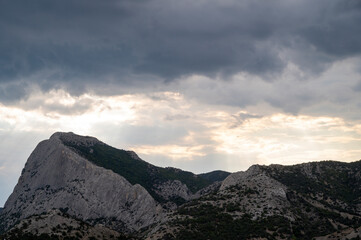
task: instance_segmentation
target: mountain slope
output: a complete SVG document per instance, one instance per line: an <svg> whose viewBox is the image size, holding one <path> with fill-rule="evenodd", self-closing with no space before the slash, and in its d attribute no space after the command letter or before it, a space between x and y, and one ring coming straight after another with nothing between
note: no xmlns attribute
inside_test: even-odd
<svg viewBox="0 0 361 240"><path fill-rule="evenodd" d="M54 209L60 209L70 215L92 224L100 223L117 230L124 232L132 232L148 226L162 219L164 211L163 207L174 209L178 205L200 195L197 191L212 184L214 180L204 179L192 173L173 168L163 168L154 166L140 159L134 152L117 149L107 145L95 138L81 136L71 133L55 133L49 139L39 143L29 158L23 170L18 183L6 203L0 218L0 231L9 229L19 220Z"/></svg>
<svg viewBox="0 0 361 240"><path fill-rule="evenodd" d="M70 215L90 223L103 223L112 228L126 232L136 230L149 225L161 218L162 208L140 184L131 185L124 177L111 171L97 166L65 146L60 139L63 134L54 134L50 139L40 143L29 157L21 176L13 192L5 204L0 223L2 229L6 230L20 220L28 217L55 209L60 209ZM78 143L89 147L98 143L97 139L77 139Z"/></svg>
<svg viewBox="0 0 361 240"><path fill-rule="evenodd" d="M219 190L191 201L178 208L168 221L150 234L150 239L251 239L255 238L276 239L357 239L361 238L360 191L360 161L352 163L345 163L325 161L291 166L284 166L278 165L264 166L254 165L245 172L238 172L230 175L223 181Z"/></svg>
<svg viewBox="0 0 361 240"><path fill-rule="evenodd" d="M265 171L274 178L287 185L293 190L306 196L317 195L319 199L334 205L334 206L338 205L344 209L346 207L351 208L361 204L361 179L360 175L361 169L361 161L350 163L345 163L333 161L325 161L320 163L310 163L291 166L284 166L272 165L268 167L262 167L264 171ZM356 209L347 209L351 211L356 211ZM337 202L333 200L340 200Z"/></svg>
<svg viewBox="0 0 361 240"><path fill-rule="evenodd" d="M51 240L62 239L115 239L129 239L118 232L99 224L94 226L78 219L75 219L68 215L58 210L52 210L52 211L38 215L34 215L28 218L22 220L13 228L4 235L3 239L15 240L22 239L47 239Z"/></svg>
<svg viewBox="0 0 361 240"><path fill-rule="evenodd" d="M210 185L216 181L221 181L227 176L228 172L217 172L207 176L207 174L198 176L193 173L174 168L165 168L157 167L142 160L133 151L127 151L114 148L99 141L95 141L91 146L84 144L80 144L80 138L85 138L74 134L69 133L67 134L59 134L59 137L63 144L70 148L80 155L98 166L108 169L126 178L132 184L139 184L145 188L157 201L163 203L169 201L177 203L180 201L182 204L185 200L189 200L197 191ZM179 193L175 192L174 186L177 186ZM89 142L93 138L87 137ZM219 176L211 178L217 174ZM170 190L174 194L169 194Z"/></svg>

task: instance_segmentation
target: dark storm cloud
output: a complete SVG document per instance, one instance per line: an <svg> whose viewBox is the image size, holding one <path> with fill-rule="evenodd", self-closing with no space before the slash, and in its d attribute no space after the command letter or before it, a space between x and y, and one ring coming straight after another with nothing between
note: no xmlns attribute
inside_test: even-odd
<svg viewBox="0 0 361 240"><path fill-rule="evenodd" d="M25 83L8 83L10 84L0 85L0 102L7 103L7 104L12 103L28 95L28 93L26 90L27 84Z"/></svg>
<svg viewBox="0 0 361 240"><path fill-rule="evenodd" d="M339 1L335 4L329 2L329 6L326 5L324 9L320 9L319 15L314 19L316 20L314 24L309 26L302 32L307 40L321 51L334 56L343 56L356 55L361 52L361 46L360 42L361 36L361 28L359 23L361 22L361 6L360 1L355 0Z"/></svg>
<svg viewBox="0 0 361 240"><path fill-rule="evenodd" d="M0 3L0 79L2 98L18 98L26 95L20 86L17 92L11 93L11 87L26 81L37 84L44 90L55 88L64 88L71 92L80 93L97 84L113 84L121 86L135 85L150 86L165 81L172 81L182 76L197 74L209 76L227 76L241 71L262 76L264 80L282 71L288 62L293 62L306 72L319 73L328 64L345 57L359 55L361 51L361 8L358 0L326 1L291 1L287 0L269 1L248 0L244 1L200 1L150 0L146 1L114 0L103 1L97 0L59 1L39 0L29 1L23 0L1 1ZM290 53L282 57L280 53L285 51Z"/></svg>
<svg viewBox="0 0 361 240"><path fill-rule="evenodd" d="M361 81L360 79L359 83L357 83L354 89L356 91L360 91L361 93Z"/></svg>

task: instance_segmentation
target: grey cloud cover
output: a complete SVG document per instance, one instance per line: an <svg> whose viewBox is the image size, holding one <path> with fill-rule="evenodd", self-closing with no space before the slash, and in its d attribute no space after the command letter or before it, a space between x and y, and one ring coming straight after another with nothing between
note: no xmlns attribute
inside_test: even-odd
<svg viewBox="0 0 361 240"><path fill-rule="evenodd" d="M64 88L73 93L81 93L100 85L112 84L124 87L134 85L137 89L175 80L183 76L198 74L212 77L222 75L222 79L237 72L245 72L260 76L266 80L272 80L272 76L283 71L288 62L292 62L306 73L317 74L323 71L332 62L351 56L359 56L361 49L361 4L358 0L321 1L291 1L287 0L267 1L250 0L238 1L217 1L213 0L201 1L150 0L146 1L115 0L103 1L94 0L60 1L36 0L32 1L18 0L9 1L1 0L0 5L0 81L1 101L12 101L27 95L24 84L37 84L44 90Z"/></svg>

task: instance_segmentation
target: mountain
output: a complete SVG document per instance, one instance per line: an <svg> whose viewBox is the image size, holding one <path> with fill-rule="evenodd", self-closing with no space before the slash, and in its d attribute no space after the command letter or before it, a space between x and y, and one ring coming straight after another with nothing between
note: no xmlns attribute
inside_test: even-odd
<svg viewBox="0 0 361 240"><path fill-rule="evenodd" d="M161 217L163 209L142 186L138 184L133 185L123 177L113 171L97 166L75 152L64 144L62 138L70 141L74 140L78 145L90 148L101 142L94 138L83 138L74 134L68 134L56 133L48 140L40 142L27 161L17 185L5 204L2 214L4 220L1 227L6 230L19 220L55 209L59 209L72 216L90 223L99 222L125 232L137 230L152 223Z"/></svg>
<svg viewBox="0 0 361 240"><path fill-rule="evenodd" d="M361 239L361 161L346 163L331 161L314 162L290 166L274 165L253 165L246 171L231 173L216 171L198 175L175 168L163 168L155 166L142 160L133 152L114 148L92 137L85 137L70 133L55 133L49 139L40 143L30 156L20 177L19 181L0 214L0 226L5 239L186 239L354 239Z"/></svg>
<svg viewBox="0 0 361 240"><path fill-rule="evenodd" d="M163 223L158 229L154 231L152 239L285 239L358 239L361 235L361 197L360 193L361 187L361 161L350 163L345 163L330 161L324 161L288 166L275 165L267 166L254 165L245 172L238 172L230 175L223 181L219 190L191 201L178 208L167 222Z"/></svg>
<svg viewBox="0 0 361 240"><path fill-rule="evenodd" d="M217 170L218 171L213 171L208 173L198 174L199 177L211 182L222 181L231 174L228 172Z"/></svg>
<svg viewBox="0 0 361 240"><path fill-rule="evenodd" d="M23 170L20 178L13 192L5 204L0 221L0 230L4 231L15 225L18 221L35 215L39 215L57 209L64 213L93 225L100 223L115 230L126 233L137 231L163 219L165 209L174 208L178 205L200 195L197 191L212 184L212 180L202 178L192 173L173 168L162 168L154 166L140 159L134 152L117 149L109 146L93 137L85 137L70 133L55 133L49 139L39 143L29 158Z"/></svg>
<svg viewBox="0 0 361 240"><path fill-rule="evenodd" d="M55 134L67 148L96 165L105 169L108 169L125 178L132 184L138 184L144 187L154 199L161 203L183 203L187 200L191 199L198 191L210 185L216 181L222 180L227 176L228 172L219 171L220 177L216 178L210 177L217 174L210 173L197 175L189 172L170 167L164 168L155 166L146 162L139 158L135 152L117 149L103 143L94 138L88 137L83 137L70 133L66 134L62 133ZM83 144L84 141L92 144Z"/></svg>

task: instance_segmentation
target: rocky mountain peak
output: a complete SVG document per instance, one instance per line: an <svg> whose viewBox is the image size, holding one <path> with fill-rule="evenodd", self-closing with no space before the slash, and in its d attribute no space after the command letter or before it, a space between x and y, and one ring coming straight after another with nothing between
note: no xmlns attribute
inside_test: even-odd
<svg viewBox="0 0 361 240"><path fill-rule="evenodd" d="M266 175L266 174L265 170L264 172L260 165L253 165L246 171L242 171L230 174L227 178L223 181L220 189L222 190L225 189L230 186L235 185L245 180L246 179L250 179L258 175Z"/></svg>
<svg viewBox="0 0 361 240"><path fill-rule="evenodd" d="M46 213L55 209L59 209L68 215L92 225L101 224L112 229L126 233L137 231L163 220L166 209L174 209L180 204L202 194L200 190L216 182L206 173L202 178L192 173L173 168L163 168L155 166L142 160L135 152L117 149L106 144L93 137L77 135L71 132L56 132L50 138L39 143L27 161L17 184L13 192L8 199L0 215L0 232L8 229L18 222L35 215ZM221 173L225 176L226 172Z"/></svg>
<svg viewBox="0 0 361 240"><path fill-rule="evenodd" d="M112 171L96 165L65 144L70 143L77 146L88 147L101 143L97 138L84 137L71 133L54 133L49 140L42 141L31 154L13 192L7 201L2 212L3 222L0 218L0 228L7 229L20 220L55 209L63 209L67 214L92 224L99 222L114 229L127 232L134 231L158 221L162 214L162 208L140 184L132 184L122 176Z"/></svg>
<svg viewBox="0 0 361 240"><path fill-rule="evenodd" d="M50 140L55 139L57 139L63 142L64 144L69 145L69 144L79 146L87 147L91 147L95 145L96 144L105 144L97 139L98 138L87 136L83 136L75 134L72 132L55 132L50 138Z"/></svg>

